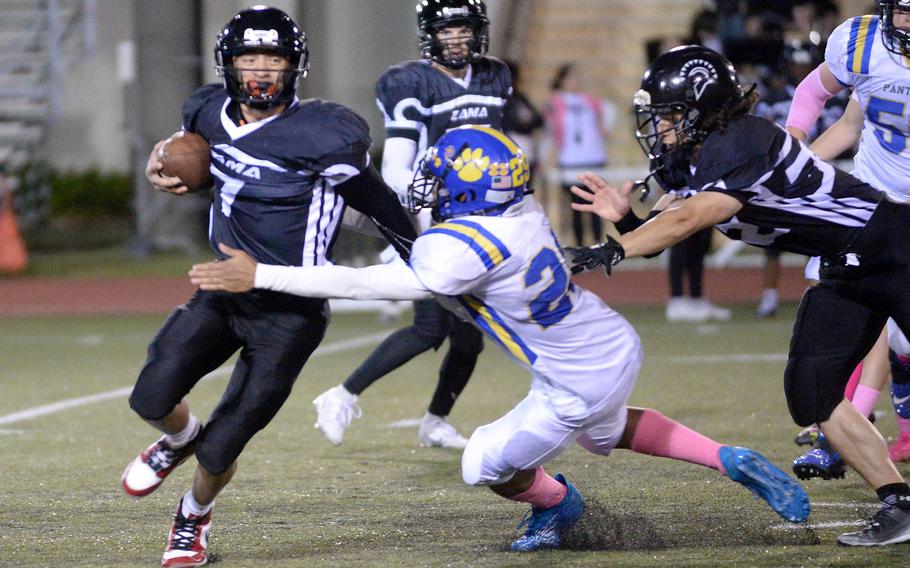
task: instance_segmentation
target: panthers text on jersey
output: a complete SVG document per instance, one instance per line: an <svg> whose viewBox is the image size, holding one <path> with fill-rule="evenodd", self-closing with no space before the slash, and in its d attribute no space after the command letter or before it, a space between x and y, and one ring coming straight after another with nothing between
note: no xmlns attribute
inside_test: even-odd
<svg viewBox="0 0 910 568"><path fill-rule="evenodd" d="M202 135L211 145L211 171L215 184L214 200L210 210L209 238L212 248L221 256L217 244L222 243L245 251L259 262L287 266L322 265L329 256L338 232L345 205L343 199L333 191L334 186L360 173L369 163L368 151L371 142L366 121L344 106L319 100L295 100L283 113L261 121L239 125L232 119L234 104L220 85L207 85L196 91L183 107L183 129Z"/></svg>
<svg viewBox="0 0 910 568"><path fill-rule="evenodd" d="M883 42L878 16L867 15L852 18L841 24L831 35L826 46L825 60L833 75L844 85L853 89L853 96L859 102L864 114L863 132L858 153L855 158L855 174L883 192L892 200L902 202L910 197L910 104L910 59L890 52Z"/></svg>
<svg viewBox="0 0 910 568"><path fill-rule="evenodd" d="M731 219L717 225L718 229L731 238L762 247L770 247L811 256L834 257L846 248L866 225L882 197L882 193L871 186L823 161L779 126L759 117L748 115L730 122L724 130L711 133L704 142L687 177L688 188L694 191L720 191L737 199L744 205Z"/></svg>
<svg viewBox="0 0 910 568"><path fill-rule="evenodd" d="M454 79L435 68L429 60L410 61L391 67L381 76L376 85L377 104L384 118L387 137L400 137L414 140L417 144L417 160L422 158L428 146L450 129L464 125L485 125L497 129L501 128L503 106L511 95L511 78L507 65L494 57L484 57L468 66L468 75L463 79Z"/></svg>
<svg viewBox="0 0 910 568"><path fill-rule="evenodd" d="M416 239L410 260L410 266L423 286L434 293L443 305L472 321L519 362L561 388L577 394L592 406L603 400L617 386L609 384L610 377L623 377L627 366L638 360L639 340L632 326L591 292L573 285L565 261L542 208L533 198L527 197L502 216L468 216L451 219L434 226Z"/></svg>

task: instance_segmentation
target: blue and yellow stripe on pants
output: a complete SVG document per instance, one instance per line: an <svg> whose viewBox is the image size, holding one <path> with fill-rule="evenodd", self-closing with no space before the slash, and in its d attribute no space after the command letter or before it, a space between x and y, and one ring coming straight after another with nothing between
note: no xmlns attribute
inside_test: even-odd
<svg viewBox="0 0 910 568"><path fill-rule="evenodd" d="M491 269L511 256L510 251L497 237L479 224L471 221L454 219L434 226L423 234L442 234L450 236L467 243L472 251L476 253L487 269Z"/></svg>
<svg viewBox="0 0 910 568"><path fill-rule="evenodd" d="M847 49L847 67L853 74L868 74L871 55L879 22L879 17L871 15L866 15L853 19L851 26Z"/></svg>
<svg viewBox="0 0 910 568"><path fill-rule="evenodd" d="M537 356L503 320L493 309L482 302L479 298L469 295L463 295L457 299L469 313L478 326L491 337L501 344L519 361L531 367L536 360Z"/></svg>

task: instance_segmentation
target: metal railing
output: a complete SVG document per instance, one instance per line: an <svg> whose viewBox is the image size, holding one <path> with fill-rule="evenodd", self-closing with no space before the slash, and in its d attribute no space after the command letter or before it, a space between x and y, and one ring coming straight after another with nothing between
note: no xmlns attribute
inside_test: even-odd
<svg viewBox="0 0 910 568"><path fill-rule="evenodd" d="M93 51L95 44L95 0L4 0L0 5L0 47L4 54L0 67L0 175L26 178L17 184L16 204L23 226L40 217L48 202L49 192L46 182L33 183L36 178L24 170L46 160L47 129L61 116L62 87L63 71L72 61Z"/></svg>

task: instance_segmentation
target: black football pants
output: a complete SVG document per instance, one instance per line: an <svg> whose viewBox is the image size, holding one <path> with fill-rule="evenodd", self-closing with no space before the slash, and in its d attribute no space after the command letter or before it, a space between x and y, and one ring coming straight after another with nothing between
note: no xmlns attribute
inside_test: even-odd
<svg viewBox="0 0 910 568"><path fill-rule="evenodd" d="M843 255L836 259L822 259L821 283L807 290L797 313L785 377L785 391L791 415L797 424L803 426L826 421L843 398L844 389L853 369L863 359L877 339L888 317L892 317L906 335L910 330L910 206L883 201L855 243L843 251L857 256L860 266L845 265Z"/></svg>
<svg viewBox="0 0 910 568"><path fill-rule="evenodd" d="M226 471L237 458L253 435L266 426L282 406L305 362L321 341L327 325L325 302L273 292L261 291L239 294L197 291L187 304L178 307L168 318L148 348L148 356L130 398L130 406L145 420L159 420L169 414L203 376L217 368L240 348L240 355L222 398L209 418L196 442L196 455L199 462L210 473L217 474Z"/></svg>
<svg viewBox="0 0 910 568"><path fill-rule="evenodd" d="M398 330L383 341L377 348L343 383L348 391L359 395L374 382L429 349L438 349L448 336L450 342L449 349L440 368L438 384L428 409L430 413L440 416L447 416L469 380L483 346L482 333L471 324L463 321L444 308L435 299L414 301L414 321L411 326Z"/></svg>

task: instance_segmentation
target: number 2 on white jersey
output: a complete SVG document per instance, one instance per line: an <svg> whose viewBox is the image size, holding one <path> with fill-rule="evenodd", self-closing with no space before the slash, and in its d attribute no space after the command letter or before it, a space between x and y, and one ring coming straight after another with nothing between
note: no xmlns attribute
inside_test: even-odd
<svg viewBox="0 0 910 568"><path fill-rule="evenodd" d="M569 276L563 265L559 256L553 249L543 248L531 261L530 265L524 276L524 282L525 288L539 283L544 277L545 270L549 269L553 281L529 302L529 306L532 319L544 328L548 328L565 318L573 308L569 295L571 284Z"/></svg>

